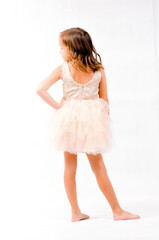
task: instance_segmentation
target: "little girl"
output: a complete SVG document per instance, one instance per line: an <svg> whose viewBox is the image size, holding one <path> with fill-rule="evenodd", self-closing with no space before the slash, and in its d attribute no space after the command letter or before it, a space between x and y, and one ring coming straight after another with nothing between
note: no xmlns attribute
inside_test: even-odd
<svg viewBox="0 0 159 240"><path fill-rule="evenodd" d="M48 77L41 82L36 91L38 95L52 107L57 110L53 114L50 127L51 143L54 149L60 151L64 152L65 167L64 174L64 183L68 199L71 207L72 213L71 221L74 222L89 218L89 216L81 212L78 204L76 190L76 181L75 181L77 165L77 152L85 153L89 161L92 170L95 175L99 187L109 203L113 213L113 219L116 220L139 219L140 215L135 215L122 209L117 199L112 185L107 174L107 171L103 161L102 153L108 152L115 144L111 128L112 121L110 117L109 104L107 93L106 75L105 74L100 55L97 53L92 41L91 37L88 32L78 27L79 28L70 28L60 33L59 42L61 49L61 55L64 61L61 65L56 68ZM48 93L47 90L56 82L61 79L63 82L63 93L64 95L60 103L56 102ZM98 55L100 61L96 60Z"/></svg>

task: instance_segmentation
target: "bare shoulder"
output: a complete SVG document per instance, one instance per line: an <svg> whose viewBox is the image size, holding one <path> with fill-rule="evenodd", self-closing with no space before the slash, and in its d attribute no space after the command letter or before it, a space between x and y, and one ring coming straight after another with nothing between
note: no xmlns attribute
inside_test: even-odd
<svg viewBox="0 0 159 240"><path fill-rule="evenodd" d="M61 79L62 79L62 64L60 65L51 72L38 86L36 90L36 92L42 91L43 90L47 91L54 83Z"/></svg>

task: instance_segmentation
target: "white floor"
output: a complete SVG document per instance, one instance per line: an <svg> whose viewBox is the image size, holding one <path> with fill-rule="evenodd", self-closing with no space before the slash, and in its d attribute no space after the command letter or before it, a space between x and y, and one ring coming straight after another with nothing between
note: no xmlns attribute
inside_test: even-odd
<svg viewBox="0 0 159 240"><path fill-rule="evenodd" d="M138 165L137 171L134 169L130 170L126 163L117 165L115 161L110 161L108 156L104 157L108 173L121 207L127 211L140 215L142 219L132 220L114 221L110 206L98 187L96 180L84 155L79 156L78 161L78 166L76 178L78 203L82 212L89 215L90 219L77 222L71 222L71 215L70 206L65 191L63 179L63 159L55 155L53 160L49 155L35 152L35 157L32 150L28 154L22 158L19 157L17 161L12 161L8 166L6 161L6 170L3 174L3 183L1 180L0 217L1 221L0 226L0 239L5 240L86 240L90 239L95 240L130 240L159 240L159 207L158 168L151 164L148 171L143 164Z"/></svg>
<svg viewBox="0 0 159 240"><path fill-rule="evenodd" d="M70 222L70 216L68 212L64 207L61 208L59 204L55 207L51 209L50 214L41 216L41 221L32 223L30 226L30 232L26 239L66 239L70 240L77 239L90 239L94 240L115 239L115 240L119 239L148 240L159 239L159 206L157 210L158 204L153 202L147 202L141 203L136 204L128 203L124 205L133 212L140 213L142 219L138 220L116 221L112 220L112 215L110 209L104 206L90 205L84 212L90 215L90 218L91 219L73 223ZM152 204L153 206L153 212L152 209Z"/></svg>
<svg viewBox="0 0 159 240"><path fill-rule="evenodd" d="M136 240L159 240L159 199L151 197L138 196L132 200L130 195L128 199L120 199L121 206L126 210L141 216L141 219L135 220L114 221L113 219L111 210L108 204L102 196L103 195L97 195L92 198L85 195L79 197L80 207L82 211L90 216L90 219L72 223L71 220L70 208L62 185L47 189L41 189L41 198L38 200L34 197L37 190L32 194L33 198L24 199L24 194L15 205L13 201L12 203L8 208L8 212L3 212L5 217L1 226L1 235L3 232L3 236L1 239L6 240L12 239L39 240L50 240L54 239L59 240L78 240L86 239L99 240L112 239L116 240L120 239L129 240L129 239ZM61 189L57 196L53 195L57 188Z"/></svg>
<svg viewBox="0 0 159 240"><path fill-rule="evenodd" d="M157 227L158 227L159 219L158 217L148 217L144 216L142 220L130 221L126 221L114 222L112 219L107 209L104 215L104 208L96 208L96 210L88 210L91 216L90 220L84 221L79 222L74 224L68 223L67 219L58 219L58 222L52 220L45 225L41 230L42 234L48 234L38 239L43 239L47 236L47 239L51 239L53 236L56 239L158 239L159 238Z"/></svg>

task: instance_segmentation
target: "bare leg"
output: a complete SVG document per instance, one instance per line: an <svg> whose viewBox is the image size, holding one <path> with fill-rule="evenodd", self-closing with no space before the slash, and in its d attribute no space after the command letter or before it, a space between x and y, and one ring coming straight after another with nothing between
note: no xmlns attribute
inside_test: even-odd
<svg viewBox="0 0 159 240"><path fill-rule="evenodd" d="M112 209L113 215L114 220L121 220L136 219L141 218L139 217L141 216L132 214L123 210L120 206L116 196L112 185L107 174L107 171L103 161L102 155L100 154L95 155L86 153L87 156L91 166L92 170L96 177L98 185L100 189L105 196L109 203Z"/></svg>
<svg viewBox="0 0 159 240"><path fill-rule="evenodd" d="M81 213L77 200L76 183L75 179L76 175L77 163L77 155L73 154L71 154L68 152L64 152L65 167L64 174L64 182L65 188L69 202L71 206L72 212L72 217L71 221L74 222L86 219L90 218L89 217L88 215Z"/></svg>

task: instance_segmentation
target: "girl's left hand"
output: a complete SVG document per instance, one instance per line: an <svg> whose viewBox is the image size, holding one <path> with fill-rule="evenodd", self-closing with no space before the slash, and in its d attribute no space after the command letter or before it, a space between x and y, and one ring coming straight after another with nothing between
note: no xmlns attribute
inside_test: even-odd
<svg viewBox="0 0 159 240"><path fill-rule="evenodd" d="M66 99L64 96L61 100L60 105L59 103L59 108L61 108L64 104L64 102Z"/></svg>

